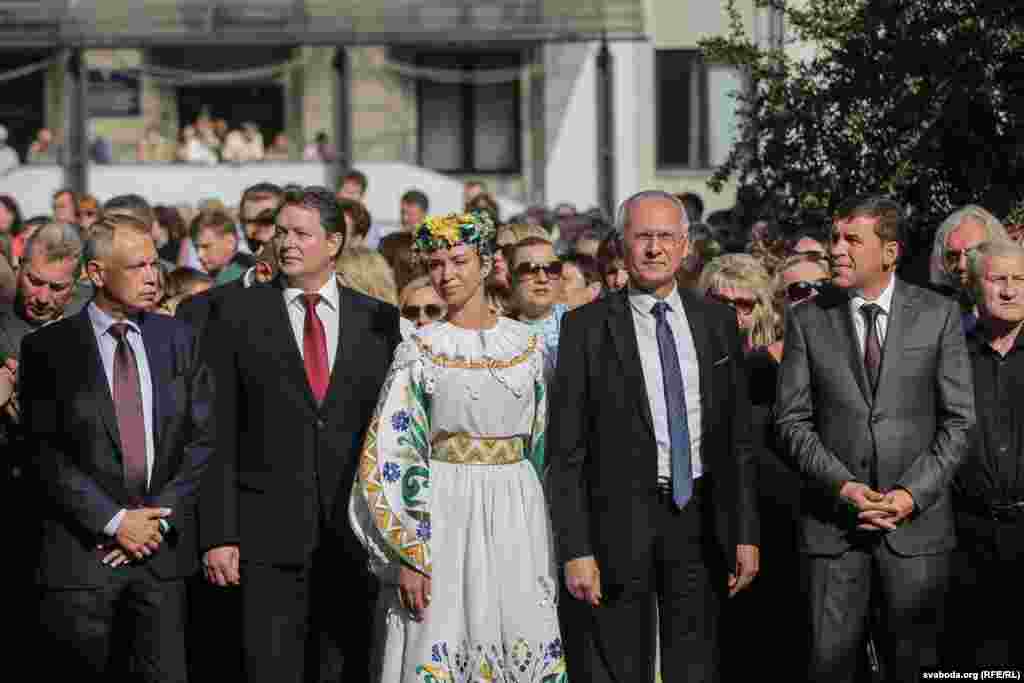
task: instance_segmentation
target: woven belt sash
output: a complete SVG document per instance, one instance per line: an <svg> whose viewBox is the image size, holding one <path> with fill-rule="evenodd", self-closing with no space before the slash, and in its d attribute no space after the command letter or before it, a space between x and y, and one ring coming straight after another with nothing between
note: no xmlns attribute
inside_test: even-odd
<svg viewBox="0 0 1024 683"><path fill-rule="evenodd" d="M513 464L523 459L525 450L525 436L501 437L482 437L459 432L454 434L440 433L433 441L432 460L454 464L491 465L502 465Z"/></svg>

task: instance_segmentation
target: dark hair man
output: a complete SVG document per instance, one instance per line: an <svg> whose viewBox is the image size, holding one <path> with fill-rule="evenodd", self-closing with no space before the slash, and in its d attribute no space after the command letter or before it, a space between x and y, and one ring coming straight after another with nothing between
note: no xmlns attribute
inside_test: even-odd
<svg viewBox="0 0 1024 683"><path fill-rule="evenodd" d="M558 364L552 392L548 435L552 520L568 591L573 598L560 604L569 678L596 681L646 681L655 677L654 599L658 601L662 676L666 681L718 681L719 661L717 637L721 597L747 588L759 569L759 547L753 453L749 437L750 411L742 351L735 315L725 306L705 300L676 285L675 274L689 248L685 210L671 194L647 190L627 199L620 208L618 225L623 236L631 287L568 313L562 322Z"/></svg>
<svg viewBox="0 0 1024 683"><path fill-rule="evenodd" d="M879 613L882 627L874 636L887 681L919 680L920 668L938 665L936 649L954 539L950 483L966 452L967 436L976 418L970 368L957 303L894 277L902 246L902 206L883 197L857 197L842 204L834 215L830 249L834 284L845 296L817 297L786 312L785 353L781 364L776 403L776 425L784 452L802 474L801 547L809 581L809 611L813 633L808 681L853 682L871 616Z"/></svg>
<svg viewBox="0 0 1024 683"><path fill-rule="evenodd" d="M148 226L128 217L113 216L94 225L86 249L87 268L97 293L85 311L26 336L21 353L22 405L25 431L34 454L32 466L44 492L33 505L42 525L38 577L42 586L40 612L44 642L36 650L48 653L39 663L46 678L104 680L116 671L131 670L143 681L185 681L185 579L197 570L194 504L201 474L212 454L212 386L208 372L195 359L191 329L170 317L144 312L155 304L158 259ZM110 665L111 652L125 653L132 663ZM113 646L115 632L128 637L126 645Z"/></svg>
<svg viewBox="0 0 1024 683"><path fill-rule="evenodd" d="M255 264L251 256L238 251L239 243L235 224L227 214L217 209L208 209L200 212L193 220L191 228L191 236L196 248L200 262L207 273L214 277L216 285L224 285L242 277L246 270Z"/></svg>
<svg viewBox="0 0 1024 683"><path fill-rule="evenodd" d="M366 680L372 629L350 626L369 623L376 598L362 551L349 526L347 512L360 447L400 336L398 310L338 285L334 263L344 245L345 225L333 191L320 187L286 188L273 239L281 274L270 286L252 287L219 308L206 333L202 354L210 359L218 378L218 455L205 481L201 503L201 544L208 581L220 586L241 585L244 620L241 624L247 680L254 682L297 683L306 680L307 666L315 680ZM345 604L344 616L336 610L340 600Z"/></svg>
<svg viewBox="0 0 1024 683"><path fill-rule="evenodd" d="M274 234L274 217L281 201L282 191L280 187L271 183L259 183L249 187L244 191L239 204L239 219L242 225L249 247L253 254L258 254L263 247L270 242Z"/></svg>
<svg viewBox="0 0 1024 683"><path fill-rule="evenodd" d="M79 219L78 212L78 198L76 193L70 189L63 188L56 191L53 196L53 214L55 223L64 223L77 224Z"/></svg>
<svg viewBox="0 0 1024 683"><path fill-rule="evenodd" d="M347 200L359 202L363 202L368 188L368 180L365 174L355 169L349 169L342 178L337 195L338 201Z"/></svg>
<svg viewBox="0 0 1024 683"><path fill-rule="evenodd" d="M425 219L429 209L429 200L423 192L413 189L405 192L402 196L400 201L401 221L402 230L405 232L412 232Z"/></svg>

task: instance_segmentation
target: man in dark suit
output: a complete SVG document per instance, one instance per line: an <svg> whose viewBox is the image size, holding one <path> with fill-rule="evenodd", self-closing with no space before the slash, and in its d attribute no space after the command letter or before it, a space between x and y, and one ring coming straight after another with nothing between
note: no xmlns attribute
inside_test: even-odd
<svg viewBox="0 0 1024 683"><path fill-rule="evenodd" d="M129 653L131 671L140 681L185 682L184 613L184 580L199 564L194 508L199 479L212 453L212 375L194 360L193 337L188 327L170 318L141 312L155 304L157 253L147 226L126 216L95 224L86 249L87 269L98 293L83 312L34 332L23 340L20 363L24 425L34 456L32 467L44 494L37 504L43 527L38 579L43 587L40 610L47 641L37 651L47 653L40 665L55 680L104 680L120 666L108 661L112 653ZM117 634L130 637L130 643L118 644Z"/></svg>
<svg viewBox="0 0 1024 683"><path fill-rule="evenodd" d="M332 191L315 187L288 190L276 218L276 248L282 276L269 286L253 287L221 308L205 334L204 353L211 359L218 381L218 456L203 487L201 506L201 539L208 578L218 585L242 585L243 629L247 681L362 681L369 676L370 612L374 597L365 557L347 523L347 507L360 447L394 351L400 340L398 310L338 285L333 263L344 244L345 226Z"/></svg>
<svg viewBox="0 0 1024 683"><path fill-rule="evenodd" d="M18 517L34 505L39 495L24 476L25 463L33 454L27 445L19 414L18 361L22 340L32 332L61 319L68 307L81 266L82 241L75 227L64 224L46 224L34 231L28 240L17 279L13 304L0 309L0 451L3 470L0 476L0 508L6 518ZM29 588L34 582L34 562L8 563L4 573L8 584L15 587L10 609L12 619L31 623L35 618L37 602ZM37 521L18 525L9 531L9 542L34 557L39 546L40 528ZM13 633L10 651L16 655L30 650L20 646L21 640L32 638L31 632L20 630Z"/></svg>
<svg viewBox="0 0 1024 683"><path fill-rule="evenodd" d="M735 314L727 307L701 299L677 287L674 276L689 249L685 209L671 194L645 191L627 200L619 211L631 288L569 313L563 320L548 434L552 519L567 588L574 599L563 605L563 628L570 679L593 681L651 681L655 674L654 599L659 605L662 678L667 681L714 681L718 676L717 626L723 598L747 587L758 571L758 532L753 456L749 441L749 401Z"/></svg>
<svg viewBox="0 0 1024 683"><path fill-rule="evenodd" d="M896 279L894 273L901 249L902 207L886 198L868 197L847 201L835 214L831 246L835 285L844 293L838 297L820 297L789 310L776 404L776 424L784 451L802 473L800 544L806 568L812 630L810 681L853 681L871 615L878 614L881 622L873 631L885 680L918 681L920 667L937 665L936 642L955 538L949 487L956 469L964 457L968 431L975 420L970 366L956 303Z"/></svg>

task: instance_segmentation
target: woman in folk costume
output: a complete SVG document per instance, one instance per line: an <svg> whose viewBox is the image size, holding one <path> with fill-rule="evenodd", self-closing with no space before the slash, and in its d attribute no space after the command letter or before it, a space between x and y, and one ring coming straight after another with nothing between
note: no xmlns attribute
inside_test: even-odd
<svg viewBox="0 0 1024 683"><path fill-rule="evenodd" d="M524 324L496 316L487 304L484 282L493 264L495 226L485 214L430 216L415 232L414 249L426 265L433 284L448 306L447 318L418 329L398 349L366 437L350 507L350 521L369 553L371 565L383 583L379 606L377 678L382 683L565 683L567 679L557 616L557 588L550 527L542 486L546 405L542 342Z"/></svg>

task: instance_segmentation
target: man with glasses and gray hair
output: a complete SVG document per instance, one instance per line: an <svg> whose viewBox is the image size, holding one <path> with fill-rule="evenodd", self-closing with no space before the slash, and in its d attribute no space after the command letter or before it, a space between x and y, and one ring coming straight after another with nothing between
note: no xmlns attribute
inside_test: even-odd
<svg viewBox="0 0 1024 683"><path fill-rule="evenodd" d="M750 411L741 340L733 310L677 286L675 276L689 249L686 210L672 194L647 190L627 199L620 208L618 228L623 235L629 288L567 313L562 323L548 434L552 522L567 589L573 598L560 605L570 679L592 681L651 681L655 674L654 599L658 602L662 675L665 681L718 681L720 662L717 633L723 598L747 588L759 570L759 544L753 452L749 431Z"/></svg>

